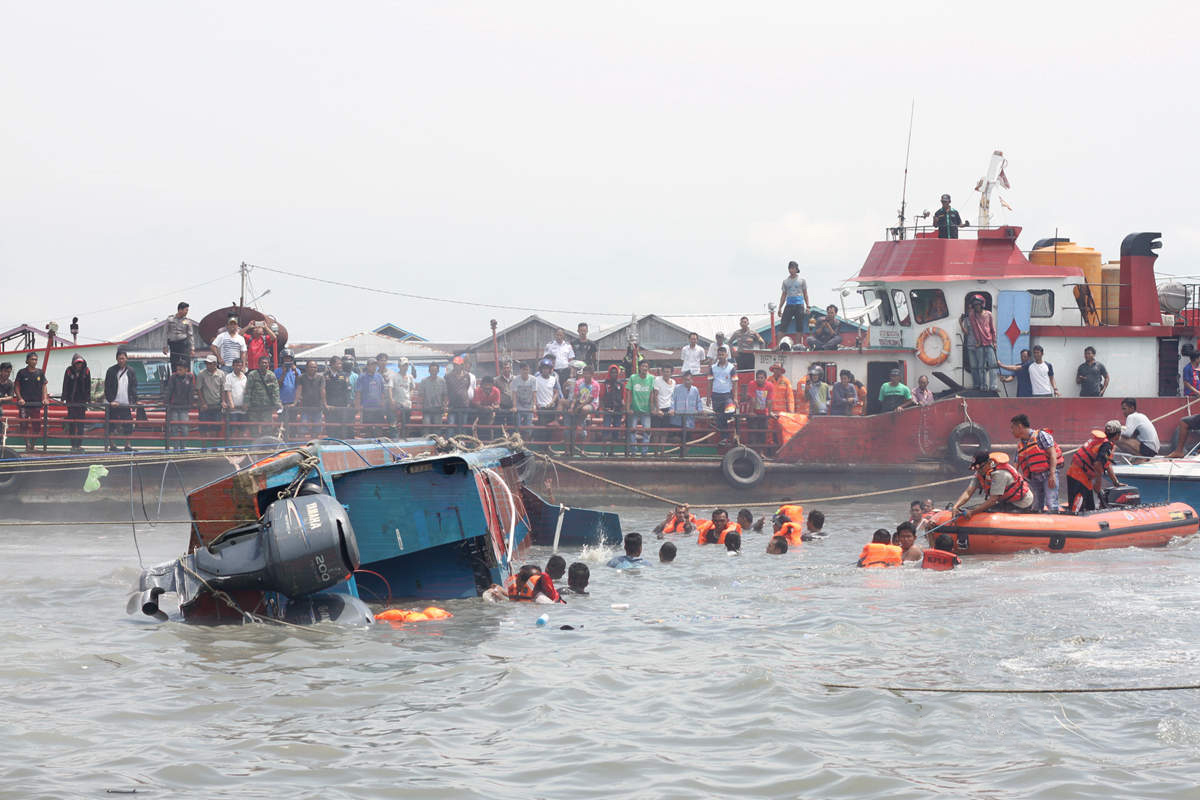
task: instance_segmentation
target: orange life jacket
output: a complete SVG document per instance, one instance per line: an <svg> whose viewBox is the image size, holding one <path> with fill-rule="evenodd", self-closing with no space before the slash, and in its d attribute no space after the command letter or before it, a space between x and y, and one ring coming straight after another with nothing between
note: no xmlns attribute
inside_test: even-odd
<svg viewBox="0 0 1200 800"><path fill-rule="evenodd" d="M516 601L532 601L535 597L539 581L542 576L540 573L534 573L524 584L518 585L518 576L514 575L509 578L507 586L507 592L510 599Z"/></svg>
<svg viewBox="0 0 1200 800"><path fill-rule="evenodd" d="M1002 502L1015 503L1023 497L1029 490L1027 483L1020 473L1009 464L995 464L993 472L1003 470L1010 474L1013 479L1001 497ZM985 492L990 492L991 477L989 472L989 477L979 476L979 482Z"/></svg>
<svg viewBox="0 0 1200 800"><path fill-rule="evenodd" d="M860 567L871 568L902 566L902 548L896 545L876 543L872 542L864 545L858 562Z"/></svg>
<svg viewBox="0 0 1200 800"><path fill-rule="evenodd" d="M1018 445L1017 458L1018 469L1022 474L1027 476L1039 474L1049 471L1051 464L1049 455L1038 442L1039 430L1033 430L1028 440Z"/></svg>
<svg viewBox="0 0 1200 800"><path fill-rule="evenodd" d="M921 565L923 569L931 569L941 571L953 569L955 565L959 563L959 559L952 553L936 549L925 549Z"/></svg>
<svg viewBox="0 0 1200 800"><path fill-rule="evenodd" d="M795 413L807 415L810 413L809 403L807 395L807 376L802 376L796 380L794 393L795 401L794 405L795 409Z"/></svg>
<svg viewBox="0 0 1200 800"><path fill-rule="evenodd" d="M1060 465L1064 463L1064 457L1062 449L1058 442L1053 436L1054 433L1052 429L1045 428L1041 430L1051 437L1054 442L1054 447L1055 465Z"/></svg>
<svg viewBox="0 0 1200 800"><path fill-rule="evenodd" d="M702 545L713 543L707 540L706 534L714 528L714 523L710 520L704 520L697 523L698 535L697 544ZM733 532L742 533L740 525L731 521L720 533L715 543L718 544L724 544L726 535Z"/></svg>
<svg viewBox="0 0 1200 800"><path fill-rule="evenodd" d="M689 514L687 521L681 522L678 518L673 516L666 524L663 529L663 533L672 533L683 532L685 525L689 523L695 526L696 522L695 516Z"/></svg>
<svg viewBox="0 0 1200 800"><path fill-rule="evenodd" d="M804 520L804 513L803 506L798 504L788 504L780 507L776 513L785 517L793 523L802 524Z"/></svg>
<svg viewBox="0 0 1200 800"><path fill-rule="evenodd" d="M802 544L803 529L801 525L795 522L789 521L783 524L780 530L772 534L775 536L780 536L784 537L790 546L798 546Z"/></svg>
<svg viewBox="0 0 1200 800"><path fill-rule="evenodd" d="M1108 442L1107 438L1100 438L1092 436L1076 451L1067 472L1068 476L1086 485L1093 485L1103 474L1111 456L1111 449L1107 457L1101 456L1100 450L1103 445Z"/></svg>
<svg viewBox="0 0 1200 800"><path fill-rule="evenodd" d="M858 401L852 410L852 415L863 415L865 407L867 395L867 390L865 386L857 387Z"/></svg>

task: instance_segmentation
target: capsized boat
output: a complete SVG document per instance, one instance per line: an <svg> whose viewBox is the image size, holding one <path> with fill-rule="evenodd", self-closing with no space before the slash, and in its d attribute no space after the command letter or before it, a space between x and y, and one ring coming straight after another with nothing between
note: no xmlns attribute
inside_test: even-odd
<svg viewBox="0 0 1200 800"><path fill-rule="evenodd" d="M1115 506L1100 510L1078 513L1040 513L1034 514L989 512L953 519L950 510L941 510L931 513L926 524L930 531L926 535L931 547L938 535L945 533L956 538L955 553L968 555L1005 554L1034 550L1067 553L1106 548L1165 546L1172 538L1194 535L1200 530L1200 520L1191 506L1178 502L1166 504Z"/></svg>
<svg viewBox="0 0 1200 800"><path fill-rule="evenodd" d="M376 601L402 597L437 599L479 596L494 584L504 585L535 540L574 545L621 539L617 515L551 506L522 485L518 469L528 456L516 440L471 449L453 441L426 439L395 442L380 440L320 441L282 450L197 489L186 498L193 523L188 555L144 571L128 608L162 619L157 600L164 592L178 592L184 620L209 624L240 621L249 613L289 621L361 617L359 594Z"/></svg>

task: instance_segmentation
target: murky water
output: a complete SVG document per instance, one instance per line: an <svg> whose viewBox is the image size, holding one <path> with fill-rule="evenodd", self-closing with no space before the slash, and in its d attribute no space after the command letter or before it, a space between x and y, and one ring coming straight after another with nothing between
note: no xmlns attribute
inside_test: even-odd
<svg viewBox="0 0 1200 800"><path fill-rule="evenodd" d="M555 607L459 601L446 603L455 619L394 629L293 631L260 626L205 629L126 618L122 609L137 560L127 528L7 529L0 547L0 625L6 650L0 669L0 795L7 797L98 797L126 791L152 797L306 798L379 797L971 797L990 798L1199 797L1200 692L1019 695L924 694L823 688L820 683L954 687L1057 688L1200 684L1200 541L1160 549L974 559L955 572L857 570L851 566L871 529L904 518L904 500L827 508L832 536L781 556L766 556L763 536L749 535L741 558L682 538L676 563L623 574L610 570L592 552L592 594ZM160 528L139 537L147 564L177 555L186 534ZM624 509L625 529L646 531L660 516L659 509ZM533 624L548 611L550 627Z"/></svg>

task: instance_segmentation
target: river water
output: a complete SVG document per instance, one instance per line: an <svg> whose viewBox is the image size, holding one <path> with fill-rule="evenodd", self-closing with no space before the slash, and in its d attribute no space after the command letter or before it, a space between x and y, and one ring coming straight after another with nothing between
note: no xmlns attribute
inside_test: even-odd
<svg viewBox="0 0 1200 800"><path fill-rule="evenodd" d="M956 572L859 570L850 566L872 530L905 517L906 499L893 495L884 501L827 507L829 537L777 557L764 554L765 536L749 534L740 558L680 538L677 562L624 573L603 567L604 553L584 553L592 568L591 594L560 606L450 601L454 619L395 628L290 630L259 626L207 629L126 617L123 606L138 563L129 530L113 527L6 529L0 549L0 624L6 651L0 670L3 797L99 797L128 792L150 797L256 798L633 797L1010 798L1199 797L1200 691L1106 694L943 694L824 688L821 683L909 687L1064 688L1200 684L1200 541L1157 549L968 559ZM161 527L138 536L147 565L176 556L186 541L186 531ZM647 531L660 509L624 508L624 529Z"/></svg>

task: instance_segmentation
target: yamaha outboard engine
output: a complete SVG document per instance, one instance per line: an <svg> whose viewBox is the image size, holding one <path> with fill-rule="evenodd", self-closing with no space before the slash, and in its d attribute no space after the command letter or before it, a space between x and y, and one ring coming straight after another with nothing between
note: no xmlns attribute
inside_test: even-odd
<svg viewBox="0 0 1200 800"><path fill-rule="evenodd" d="M258 522L225 532L204 547L174 561L145 570L140 577L139 590L130 599L127 610L132 614L140 607L142 613L164 621L167 617L158 607L158 597L165 592L177 592L181 609L205 594L245 590L276 592L292 600L327 589L345 580L361 564L356 540L345 509L331 496L322 493L278 500L271 504Z"/></svg>
<svg viewBox="0 0 1200 800"><path fill-rule="evenodd" d="M1127 507L1136 506L1141 504L1140 490L1135 486L1129 485L1120 485L1102 488L1102 498L1104 507Z"/></svg>

